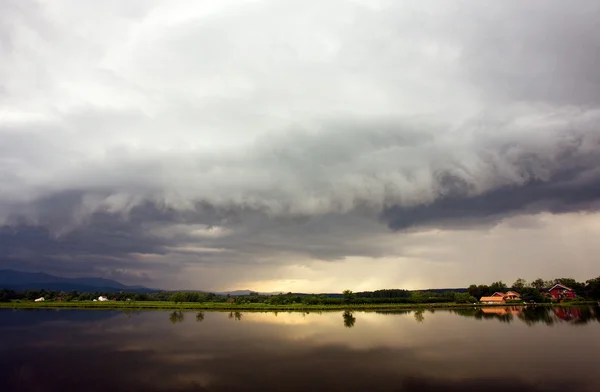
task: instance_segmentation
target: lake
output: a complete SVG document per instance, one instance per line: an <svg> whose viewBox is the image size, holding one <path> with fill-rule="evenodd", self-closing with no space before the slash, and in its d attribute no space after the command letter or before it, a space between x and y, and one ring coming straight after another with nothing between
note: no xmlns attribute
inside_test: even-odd
<svg viewBox="0 0 600 392"><path fill-rule="evenodd" d="M600 391L600 309L596 307L559 308L508 308L382 312L213 312L70 310L0 310L0 391L358 391L562 391Z"/></svg>

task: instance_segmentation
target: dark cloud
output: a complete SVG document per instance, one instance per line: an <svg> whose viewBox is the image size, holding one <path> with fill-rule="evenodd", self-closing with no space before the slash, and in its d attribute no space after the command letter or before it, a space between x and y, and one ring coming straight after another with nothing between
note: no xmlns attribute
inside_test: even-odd
<svg viewBox="0 0 600 392"><path fill-rule="evenodd" d="M198 223L210 228L213 225L235 220L235 214L228 211L220 211L205 203L196 203L193 211L178 211L167 206L163 203L146 201L134 206L125 213L105 210L85 211L85 201L86 193L81 191L67 191L45 197L26 207L27 213L13 214L4 226L0 226L0 252L4 267L25 270L43 270L64 275L87 275L97 273L101 271L105 274L122 269L138 269L141 265L135 254L145 254L163 256L169 253L168 246L175 246L190 240L189 236L184 235L165 238L152 233L149 228L173 225ZM162 273L179 271L186 263L175 264L164 262L147 266ZM124 276L124 278L135 279L135 276Z"/></svg>
<svg viewBox="0 0 600 392"><path fill-rule="evenodd" d="M562 213L581 211L594 211L600 208L600 175L592 183L575 186L565 184L534 181L519 187L506 187L498 189L474 197L460 197L453 195L443 197L430 204L413 207L391 206L382 211L381 217L393 230L398 230L423 226L444 227L457 227L482 224L490 224L514 214L533 214L541 212Z"/></svg>
<svg viewBox="0 0 600 392"><path fill-rule="evenodd" d="M350 257L376 258L404 254L403 250L378 242L377 237L386 235L388 229L377 222L376 217L392 230L432 228L461 229L492 225L510 216L543 212L562 213L597 210L600 198L600 148L597 135L583 127L576 131L562 132L547 146L540 147L526 141L521 144L512 139L500 142L484 133L473 144L478 147L471 150L480 164L479 168L469 167L456 156L448 158L443 155L436 157L438 169L433 170L424 201L401 201L410 188L369 197L368 184L362 191L347 195L347 200L327 199L324 209L300 209L282 192L282 205L272 207L266 202L238 202L218 203L188 200L183 206L166 195L156 195L151 199L118 194L116 189L83 189L58 192L33 201L12 205L12 213L0 234L0 250L7 266L30 270L46 270L63 274L120 274L112 271L141 269L159 274L177 274L191 266L210 265L225 268L238 265L253 268L275 258L279 266L293 264L296 258L337 261ZM323 153L319 153L317 136L307 136L299 142L284 141L274 142L273 146L288 146L288 151L263 158L279 164L288 162L290 166L309 170L308 180L317 178L318 169L301 163L307 159L324 167L352 161L357 157L399 146L419 146L435 141L428 135L414 138L397 131L384 133L358 133L359 141L349 142L356 135L351 132L347 144L356 151L344 157L328 157L325 151L332 148L335 137L323 139ZM418 182L416 168L403 171L408 182ZM163 258L160 262L143 261L138 255L150 255ZM373 184L385 189L385 180L376 179ZM393 201L381 210L376 206L386 200ZM380 142L362 143L369 137ZM270 199L281 190L274 189Z"/></svg>
<svg viewBox="0 0 600 392"><path fill-rule="evenodd" d="M491 224L509 216L517 214L533 214L542 212L563 213L582 211L596 211L600 206L600 173L596 168L600 167L600 149L598 149L597 161L595 165L580 167L570 167L566 165L546 181L531 179L522 185L504 186L478 195L470 196L472 186L465 179L443 174L439 183L440 195L434 202L415 206L389 206L382 211L380 217L390 228L397 230L424 226L443 227L456 227L482 224ZM538 163L535 159L524 158L521 170L528 178L532 178L531 172Z"/></svg>
<svg viewBox="0 0 600 392"><path fill-rule="evenodd" d="M407 238L390 239L390 229L467 228L474 231L518 214L597 211L600 158L600 101L598 3L584 0L575 6L559 1L508 1L492 5L458 1L440 3L427 1L377 3L335 0L325 6L315 1L288 3L267 0L241 4L220 2L197 6L156 1L137 4L115 1L85 4L56 1L43 3L12 1L0 3L0 86L3 108L0 118L0 256L8 266L76 273L182 275L194 267L262 269L267 274L278 267L308 264L310 260L345 261L352 258L404 257Z"/></svg>

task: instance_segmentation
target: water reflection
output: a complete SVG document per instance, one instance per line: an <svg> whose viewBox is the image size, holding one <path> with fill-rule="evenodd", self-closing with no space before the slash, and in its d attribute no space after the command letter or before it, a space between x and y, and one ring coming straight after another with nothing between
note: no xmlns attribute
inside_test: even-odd
<svg viewBox="0 0 600 392"><path fill-rule="evenodd" d="M170 313L169 319L172 324L174 324L185 321L184 320L184 313L181 311L174 311Z"/></svg>
<svg viewBox="0 0 600 392"><path fill-rule="evenodd" d="M417 322L422 323L424 320L424 311L422 310L416 310L414 313L414 317Z"/></svg>
<svg viewBox="0 0 600 392"><path fill-rule="evenodd" d="M277 314L262 312L122 312L62 310L24 311L0 310L0 391L234 391L295 391L332 390L431 391L597 391L595 371L600 347L599 308L506 308L377 312L281 312ZM491 362L503 363L501 367L483 365Z"/></svg>
<svg viewBox="0 0 600 392"><path fill-rule="evenodd" d="M350 328L354 327L356 320L356 319L353 315L353 313L347 310L342 314L343 319L343 323L346 328Z"/></svg>
<svg viewBox="0 0 600 392"><path fill-rule="evenodd" d="M520 321L530 326L540 323L551 325L562 322L574 324L586 324L590 322L600 322L600 307L562 307L528 306L524 307L518 306L507 306L505 307L478 307L446 310L442 310L464 317L468 317L478 320L496 320L503 323L511 323L515 321ZM357 311L346 310L342 314L344 328L353 328L356 322L356 314L365 314L372 313L380 315L403 315L412 314L415 321L422 324L425 320L425 312L434 314L436 309L401 310ZM183 322L185 316L183 311L174 311L169 314L169 320L174 324ZM244 316L244 312L228 312L228 318L240 322ZM303 311L299 312L287 311L304 317L312 313L317 315L325 313L321 311ZM196 316L196 322L202 322L205 317L205 312L198 312ZM278 316L279 312L269 312L255 311L250 313L268 313L274 317ZM124 312L130 317L132 312Z"/></svg>
<svg viewBox="0 0 600 392"><path fill-rule="evenodd" d="M513 307L508 306L506 307L494 307L463 309L458 309L452 310L455 314L480 320L488 319L497 320L501 322L510 323L516 320L521 321L530 326L540 323L548 325L564 322L572 324L586 324L592 322L600 322L600 308L584 306L580 307L552 307L554 308L539 306Z"/></svg>
<svg viewBox="0 0 600 392"><path fill-rule="evenodd" d="M241 321L242 317L242 314L243 313L235 311L237 312L230 312L228 317L230 318L228 319L235 319L237 321Z"/></svg>

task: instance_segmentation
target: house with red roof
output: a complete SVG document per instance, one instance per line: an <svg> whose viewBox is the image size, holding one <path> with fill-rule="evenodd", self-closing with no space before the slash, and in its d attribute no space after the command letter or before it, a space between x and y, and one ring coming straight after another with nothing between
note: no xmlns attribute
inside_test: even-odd
<svg viewBox="0 0 600 392"><path fill-rule="evenodd" d="M506 293L500 292L496 292L489 296L485 296L480 298L480 303L491 304L504 304L508 300L520 300L520 294L514 291L510 291Z"/></svg>
<svg viewBox="0 0 600 392"><path fill-rule="evenodd" d="M574 290L568 287L561 284L556 284L548 290L547 294L552 298L556 300L568 299L572 299L576 298L576 294Z"/></svg>

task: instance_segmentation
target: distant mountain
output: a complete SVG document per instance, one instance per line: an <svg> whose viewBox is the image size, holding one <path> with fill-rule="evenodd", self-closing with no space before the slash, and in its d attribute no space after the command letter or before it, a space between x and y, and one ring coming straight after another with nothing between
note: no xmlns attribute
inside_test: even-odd
<svg viewBox="0 0 600 392"><path fill-rule="evenodd" d="M249 295L253 293L257 293L256 291L248 290L232 290L234 291L215 292L215 294L220 295L240 296ZM261 294L270 294L268 293L258 293Z"/></svg>
<svg viewBox="0 0 600 392"><path fill-rule="evenodd" d="M212 294L227 296L225 295L236 296L245 296L250 295L253 293L257 293L260 295L276 295L282 292L259 292L252 290L244 290L222 291L216 291L194 290L166 290L169 291L187 292L210 293L214 293Z"/></svg>
<svg viewBox="0 0 600 392"><path fill-rule="evenodd" d="M24 290L36 290L40 289L70 291L75 290L83 292L94 292L98 291L113 292L124 291L145 293L143 292L154 292L159 290L147 288L142 286L133 286L125 285L115 280L100 278L70 278L60 277L44 273L34 273L9 270L0 270L0 288L10 289L19 291Z"/></svg>
<svg viewBox="0 0 600 392"><path fill-rule="evenodd" d="M44 290L61 291L100 292L117 292L122 291L144 293L150 293L164 290L150 288L140 286L126 285L114 280L101 278L70 278L60 277L44 273L34 273L11 270L0 270L0 288L16 290L17 291L46 289ZM234 291L215 292L215 294L222 295L240 296L249 295L256 291L248 290L232 290ZM459 292L466 292L467 288L443 288L439 289L432 289L418 290L425 293L429 292L442 293L450 291ZM329 297L337 298L344 296L340 293L324 293ZM268 293L262 292L259 294L268 295L276 295L282 292L272 292ZM166 291L182 291L207 292L199 290L165 290ZM294 293L294 295L304 296L315 294L301 293Z"/></svg>
<svg viewBox="0 0 600 392"><path fill-rule="evenodd" d="M414 290L410 290L412 291L431 292L437 293L439 294L447 292L452 292L463 293L468 291L468 289L466 288L442 288L438 289L434 289Z"/></svg>

